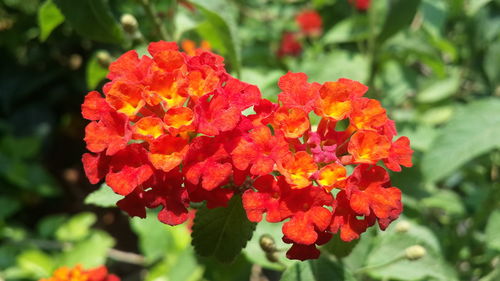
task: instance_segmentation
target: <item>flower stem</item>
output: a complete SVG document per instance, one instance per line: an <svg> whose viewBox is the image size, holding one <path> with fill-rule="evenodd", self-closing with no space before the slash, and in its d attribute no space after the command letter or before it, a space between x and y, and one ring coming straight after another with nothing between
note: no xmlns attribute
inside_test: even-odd
<svg viewBox="0 0 500 281"><path fill-rule="evenodd" d="M152 4L150 0L139 0L140 3L143 7L145 11L148 16L152 21L157 34L160 38L161 40L170 41L172 40L172 36L169 35L166 30L160 18L157 13L153 3Z"/></svg>

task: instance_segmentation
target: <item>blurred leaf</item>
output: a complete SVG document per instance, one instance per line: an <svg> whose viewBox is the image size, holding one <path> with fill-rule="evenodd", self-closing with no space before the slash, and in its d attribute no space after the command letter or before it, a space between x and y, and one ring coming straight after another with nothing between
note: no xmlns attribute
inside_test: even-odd
<svg viewBox="0 0 500 281"><path fill-rule="evenodd" d="M67 221L67 216L65 215L54 215L50 216L46 216L38 223L37 227L38 233L42 238L52 238L54 237L57 230L58 229Z"/></svg>
<svg viewBox="0 0 500 281"><path fill-rule="evenodd" d="M4 152L7 155L13 158L18 159L24 159L31 158L35 156L39 153L41 145L41 139L34 137L22 137L4 136L0 141L0 151Z"/></svg>
<svg viewBox="0 0 500 281"><path fill-rule="evenodd" d="M490 247L500 252L500 210L496 209L498 210L493 211L489 217L487 224L485 234L486 232L486 244Z"/></svg>
<svg viewBox="0 0 500 281"><path fill-rule="evenodd" d="M411 147L418 150L423 151L427 151L430 147L434 139L438 133L438 130L433 127L434 126L426 125L422 124L413 129L405 128L399 132L399 135L406 136L411 140Z"/></svg>
<svg viewBox="0 0 500 281"><path fill-rule="evenodd" d="M492 98L488 98L482 100L473 102L464 106L444 128L440 130L440 134L436 138L429 151L426 152L423 158L422 167L425 178L430 181L437 181L442 179L471 159L494 148L500 147L500 116L498 113L500 106L500 99Z"/></svg>
<svg viewBox="0 0 500 281"><path fill-rule="evenodd" d="M222 262L230 262L235 259L251 238L256 226L256 224L249 221L246 216L246 213L242 206L241 197L235 195L229 202L227 207L221 207L213 209L208 209L205 205L197 210L192 229L192 243L197 253L202 256L212 256Z"/></svg>
<svg viewBox="0 0 500 281"><path fill-rule="evenodd" d="M253 235L251 240L247 244L243 252L249 261L253 263L261 266L265 268L273 269L278 270L283 270L284 266L288 266L292 265L295 261L290 260L285 257L285 252L283 251L277 253L279 258L279 263L275 263L268 260L265 253L260 246L260 241L261 237L265 234L271 236L274 240L277 249L286 249L290 247L290 245L283 242L281 238L283 237L282 230L282 223L270 223L264 220L259 222Z"/></svg>
<svg viewBox="0 0 500 281"><path fill-rule="evenodd" d="M322 41L327 44L334 44L349 42L354 42L363 40L368 38L370 33L369 26L368 18L363 15L349 17L341 21L336 24L322 37Z"/></svg>
<svg viewBox="0 0 500 281"><path fill-rule="evenodd" d="M115 243L114 239L108 234L102 231L93 231L89 238L75 244L63 253L61 259L60 266L66 266L71 267L80 264L85 268L93 268L105 264L107 258L107 254L109 250Z"/></svg>
<svg viewBox="0 0 500 281"><path fill-rule="evenodd" d="M373 246L375 239L375 231L371 229L361 234L361 235L358 241L351 251L347 256L342 258L342 263L348 268L354 272L356 270L363 267L365 265L368 254L371 250Z"/></svg>
<svg viewBox="0 0 500 281"><path fill-rule="evenodd" d="M15 198L7 197L0 197L0 207L1 205L0 212L0 221L4 220L9 217L15 213L21 208L21 204Z"/></svg>
<svg viewBox="0 0 500 281"><path fill-rule="evenodd" d="M173 241L169 231L170 226L165 225L158 220L154 212L150 212L145 219L137 218L131 218L131 224L132 230L138 235L139 241L139 247L141 252L146 258L149 263L152 263L170 252ZM183 225L178 227L184 227Z"/></svg>
<svg viewBox="0 0 500 281"><path fill-rule="evenodd" d="M51 0L46 0L40 7L38 10L38 24L40 28L40 33L39 37L42 42L46 40L54 29L62 23L64 22L64 16L57 7Z"/></svg>
<svg viewBox="0 0 500 281"><path fill-rule="evenodd" d="M482 8L491 2L493 0L468 0L466 4L466 12L469 16L473 16L474 15Z"/></svg>
<svg viewBox="0 0 500 281"><path fill-rule="evenodd" d="M99 64L96 54L98 53L94 53L90 59L88 60L86 68L86 75L87 89L90 90L96 89L100 82L105 79L107 74L108 74L108 69L107 69Z"/></svg>
<svg viewBox="0 0 500 281"><path fill-rule="evenodd" d="M286 269L281 278L280 281L321 281L325 280L334 281L342 281L346 280L350 281L354 281L356 280L353 275L349 272L347 268L333 261L322 255L319 259L315 260L310 260L302 262L298 262L291 266Z"/></svg>
<svg viewBox="0 0 500 281"><path fill-rule="evenodd" d="M380 237L379 241L370 253L367 262L366 270L371 277L378 279L413 280L428 280L432 278L445 281L457 280L454 274L444 262L438 252L429 246L424 237L413 236L407 233L401 233L393 232ZM417 260L409 260L405 258L405 249L415 245L423 246L426 250L426 255Z"/></svg>
<svg viewBox="0 0 500 281"><path fill-rule="evenodd" d="M423 24L424 28L430 32L434 36L439 37L442 33L444 25L447 19L447 3L443 0L423 0L420 6L420 11L422 15L423 19Z"/></svg>
<svg viewBox="0 0 500 281"><path fill-rule="evenodd" d="M296 72L305 72L309 77L309 82L314 81L314 82L323 83L327 81L334 81L340 78L348 78L362 82L366 82L368 78L368 74L369 62L366 56L351 52L341 50L337 50L330 53L324 54L309 54L305 56L302 63L291 67L291 71ZM334 66L343 66L341 67L332 67Z"/></svg>
<svg viewBox="0 0 500 281"><path fill-rule="evenodd" d="M83 212L73 216L56 231L56 236L58 240L63 241L78 241L84 238L88 235L90 231L90 227L96 222L96 218L95 214L87 212Z"/></svg>
<svg viewBox="0 0 500 281"><path fill-rule="evenodd" d="M421 201L422 206L428 208L435 208L440 209L444 211L446 215L452 216L459 217L465 214L465 207L460 197L455 192L448 190L440 190L433 193L432 196L425 198Z"/></svg>
<svg viewBox="0 0 500 281"><path fill-rule="evenodd" d="M451 119L455 111L453 106L449 105L444 105L446 106L433 107L420 114L419 113L418 120L419 122L426 125L438 125L446 122Z"/></svg>
<svg viewBox="0 0 500 281"><path fill-rule="evenodd" d="M55 267L54 263L53 258L46 254L38 250L27 250L19 255L17 258L17 263L20 268L28 273L28 276L35 278L39 278L46 277L50 276Z"/></svg>
<svg viewBox="0 0 500 281"><path fill-rule="evenodd" d="M211 46L222 54L229 61L233 71L239 76L240 68L240 48L236 28L235 16L230 6L230 4L224 1L216 0L207 1L196 0L191 1L202 13L204 15L206 20L197 27L201 37L210 42Z"/></svg>
<svg viewBox="0 0 500 281"><path fill-rule="evenodd" d="M123 198L123 197L117 194L108 186L104 183L100 186L100 188L87 195L84 202L86 204L90 204L95 205L101 207L116 207L116 205L117 201L118 201Z"/></svg>
<svg viewBox="0 0 500 281"><path fill-rule="evenodd" d="M483 61L485 71L489 79L491 84L495 87L496 85L500 85L500 39L494 43L489 46Z"/></svg>
<svg viewBox="0 0 500 281"><path fill-rule="evenodd" d="M456 93L459 89L461 81L460 74L458 71L450 71L449 75L446 79L437 81L433 83L429 86L417 94L417 101L424 103L431 103L439 101L451 96Z"/></svg>
<svg viewBox="0 0 500 281"><path fill-rule="evenodd" d="M410 25L417 11L420 4L421 0L395 0L390 2L391 4L390 9L385 22L377 40L381 44L388 39L403 29Z"/></svg>
<svg viewBox="0 0 500 281"><path fill-rule="evenodd" d="M487 275L478 280L481 281L498 281L500 278L500 268L498 267L497 267Z"/></svg>
<svg viewBox="0 0 500 281"><path fill-rule="evenodd" d="M192 248L186 248L181 252L174 255L169 253L167 257L148 271L145 281L154 281L175 280L196 281L201 280L204 269L201 265L199 265L195 254Z"/></svg>
<svg viewBox="0 0 500 281"><path fill-rule="evenodd" d="M96 41L119 44L123 41L123 32L121 28L114 18L108 5L105 0L82 0L78 1L66 0L53 0L59 8L66 19L79 34L85 37Z"/></svg>

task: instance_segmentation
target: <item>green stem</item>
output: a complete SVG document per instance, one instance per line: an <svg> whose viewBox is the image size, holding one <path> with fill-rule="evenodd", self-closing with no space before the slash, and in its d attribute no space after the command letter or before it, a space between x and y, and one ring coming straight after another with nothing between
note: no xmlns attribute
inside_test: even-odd
<svg viewBox="0 0 500 281"><path fill-rule="evenodd" d="M156 10L154 6L151 2L150 0L139 0L140 3L143 7L145 11L148 16L152 21L157 34L160 38L161 40L170 41L172 40L172 38L167 32L161 20L158 16Z"/></svg>
<svg viewBox="0 0 500 281"><path fill-rule="evenodd" d="M383 263L374 265L372 266L367 266L359 269L354 272L355 275L362 274L368 271L375 269L382 268L388 266L397 262L405 259L406 258L404 254L402 254L393 259Z"/></svg>

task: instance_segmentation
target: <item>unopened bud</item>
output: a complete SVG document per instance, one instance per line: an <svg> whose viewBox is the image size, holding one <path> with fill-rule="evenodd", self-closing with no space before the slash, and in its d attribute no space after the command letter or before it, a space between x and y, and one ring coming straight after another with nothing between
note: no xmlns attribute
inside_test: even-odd
<svg viewBox="0 0 500 281"><path fill-rule="evenodd" d="M96 53L96 58L99 65L104 68L108 68L112 61L112 58L108 51L101 50Z"/></svg>
<svg viewBox="0 0 500 281"><path fill-rule="evenodd" d="M277 251L275 241L272 236L268 235L269 234L265 234L260 237L259 242L261 249L267 253L272 253Z"/></svg>
<svg viewBox="0 0 500 281"><path fill-rule="evenodd" d="M411 226L411 224L407 221L402 221L398 223L397 223L395 228L396 232L400 233L404 233L408 232Z"/></svg>
<svg viewBox="0 0 500 281"><path fill-rule="evenodd" d="M120 21L122 26L125 31L126 32L133 35L137 30L138 26L138 23L136 19L133 15L129 14L123 14L121 17Z"/></svg>
<svg viewBox="0 0 500 281"><path fill-rule="evenodd" d="M419 245L416 245L406 248L405 253L406 258L409 260L417 260L425 256L426 254L427 253L425 248Z"/></svg>
<svg viewBox="0 0 500 281"><path fill-rule="evenodd" d="M75 70L79 69L82 63L82 57L78 54L72 54L69 59L68 64L70 68L70 69Z"/></svg>

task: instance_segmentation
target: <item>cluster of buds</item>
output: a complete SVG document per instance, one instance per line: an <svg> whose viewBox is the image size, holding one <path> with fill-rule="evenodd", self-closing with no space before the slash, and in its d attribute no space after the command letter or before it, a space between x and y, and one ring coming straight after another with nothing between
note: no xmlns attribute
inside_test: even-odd
<svg viewBox="0 0 500 281"><path fill-rule="evenodd" d="M391 170L400 172L402 166L411 167L411 150L406 136L395 140L396 128L378 101L363 97L368 88L359 82L346 79L321 84L308 82L304 73L289 73L280 78L278 85L282 91L276 104L264 99L257 87L238 80L227 73L221 57L201 48L191 55L181 52L175 43L160 41L149 45L150 56L139 57L135 51L127 52L110 65L108 77L111 81L104 86L104 97L94 90L86 96L82 109L83 116L92 122L86 127L86 148L92 152L83 155L84 171L93 185L103 179L116 193L125 196L116 204L131 216L146 217L146 208L162 207L157 217L163 224L176 225L188 220L188 209L191 202L206 202L208 208L225 207L233 195L240 193L249 221L260 222L265 214L268 222L283 222L283 240L292 245L286 256L292 259L311 259L320 256L316 246L326 243L338 231L342 240L351 241L377 222L383 230L402 212L400 189L391 186L388 173L381 163ZM316 114L321 120L315 129L311 126L310 116Z"/></svg>
<svg viewBox="0 0 500 281"><path fill-rule="evenodd" d="M78 265L72 268L62 267L56 270L51 277L42 279L39 281L120 281L120 278L113 274L109 274L107 268L103 266L88 270L84 270L80 265Z"/></svg>

